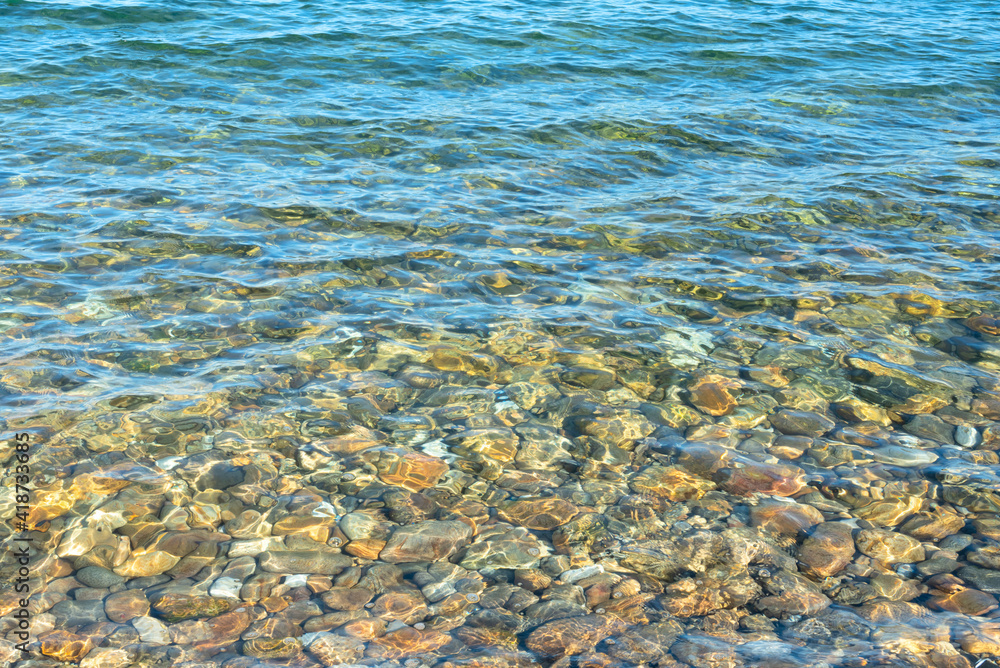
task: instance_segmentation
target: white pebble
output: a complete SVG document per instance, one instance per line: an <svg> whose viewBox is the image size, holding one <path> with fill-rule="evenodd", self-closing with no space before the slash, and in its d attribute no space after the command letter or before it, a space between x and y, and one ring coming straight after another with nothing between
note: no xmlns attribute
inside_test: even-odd
<svg viewBox="0 0 1000 668"><path fill-rule="evenodd" d="M214 597L222 597L239 598L239 594L243 584L237 579L230 577L219 577L214 581L209 590L209 594Z"/></svg>
<svg viewBox="0 0 1000 668"><path fill-rule="evenodd" d="M565 571L560 575L560 579L567 584L571 584L575 582L604 572L604 567L600 563L588 566Z"/></svg>
<svg viewBox="0 0 1000 668"><path fill-rule="evenodd" d="M955 439L958 444L964 447L972 448L978 445L980 441L980 436L978 431L974 426L968 425L958 425L955 430Z"/></svg>
<svg viewBox="0 0 1000 668"><path fill-rule="evenodd" d="M140 638L143 642L151 644L166 645L171 643L170 636L166 626L158 620L148 616L134 618L131 622L133 626L139 634Z"/></svg>
<svg viewBox="0 0 1000 668"><path fill-rule="evenodd" d="M290 587L299 587L306 586L308 575L304 574L295 574L284 577L283 584L287 585Z"/></svg>

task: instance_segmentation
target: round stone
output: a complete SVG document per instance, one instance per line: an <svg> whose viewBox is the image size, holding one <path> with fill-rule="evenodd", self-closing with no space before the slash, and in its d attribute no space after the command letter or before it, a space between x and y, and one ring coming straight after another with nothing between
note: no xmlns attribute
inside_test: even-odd
<svg viewBox="0 0 1000 668"><path fill-rule="evenodd" d="M856 547L865 555L879 560L886 564L907 563L915 563L925 560L925 551L920 542L909 536L892 531L877 529L864 529L859 531L855 539Z"/></svg>
<svg viewBox="0 0 1000 668"><path fill-rule="evenodd" d="M498 509L498 513L501 519L530 529L541 530L551 530L568 522L581 512L578 507L572 503L556 497L549 498L535 498L521 499L508 504Z"/></svg>
<svg viewBox="0 0 1000 668"><path fill-rule="evenodd" d="M798 551L798 560L805 566L805 570L821 578L834 575L842 570L851 562L855 552L855 544L850 526L841 522L824 522L816 527L808 538L804 540Z"/></svg>
<svg viewBox="0 0 1000 668"><path fill-rule="evenodd" d="M607 637L624 630L625 624L615 616L591 615L559 619L546 623L534 630L528 637L526 643L529 649L540 655L548 657L558 657L585 653L592 650L596 644Z"/></svg>
<svg viewBox="0 0 1000 668"><path fill-rule="evenodd" d="M121 584L125 582L125 578L105 568L98 566L88 566L78 571L75 575L76 579L89 587L101 589L108 588Z"/></svg>
<svg viewBox="0 0 1000 668"><path fill-rule="evenodd" d="M462 521L446 521L428 520L414 524L400 527L393 532L386 545L379 554L379 559L391 563L424 562L437 561L449 557L468 542L472 534L472 528Z"/></svg>
<svg viewBox="0 0 1000 668"><path fill-rule="evenodd" d="M736 401L731 392L738 384L731 379L720 376L707 376L689 388L689 400L692 406L711 416L722 416L731 413L736 407Z"/></svg>
<svg viewBox="0 0 1000 668"><path fill-rule="evenodd" d="M836 425L833 421L825 416L811 411L787 410L780 410L768 419L774 427L783 434L817 437L829 432Z"/></svg>

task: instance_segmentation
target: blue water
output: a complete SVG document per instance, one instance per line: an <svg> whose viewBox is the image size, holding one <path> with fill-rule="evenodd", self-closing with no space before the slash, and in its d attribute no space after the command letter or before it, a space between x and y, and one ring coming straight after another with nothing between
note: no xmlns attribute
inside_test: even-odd
<svg viewBox="0 0 1000 668"><path fill-rule="evenodd" d="M775 389L748 381L747 373L769 363L755 353L797 344L830 362L823 378L858 388L843 356L866 350L920 377L948 377L958 390L947 401L968 416L972 401L1000 394L1000 345L990 326L964 325L967 318L1000 313L1000 7L987 1L641 2L392 0L385 2L54 2L4 0L0 5L0 402L8 427L86 439L109 411L127 423L133 398L165 426L185 412L216 411L196 434L221 441L236 434L258 447L275 435L250 423L327 410L360 391L343 378L361 372L397 378L407 364L428 366L434 344L499 358L499 370L451 369L445 383L501 389L530 375L522 369L593 365L651 370L661 390L637 395L586 394L586 400L634 409L641 403L689 402L682 390L707 372L744 380L743 406ZM151 465L185 453L111 431L105 449ZM378 406L386 413L431 415L421 398L408 396ZM884 433L899 434L909 415L883 396ZM555 408L522 415L574 435ZM806 457L796 463L815 480L834 473ZM438 415L438 437L470 426ZM885 474L940 481L930 468ZM997 422L987 411L971 424L983 434ZM964 463L997 480L996 462ZM942 462L958 456L934 443Z"/></svg>

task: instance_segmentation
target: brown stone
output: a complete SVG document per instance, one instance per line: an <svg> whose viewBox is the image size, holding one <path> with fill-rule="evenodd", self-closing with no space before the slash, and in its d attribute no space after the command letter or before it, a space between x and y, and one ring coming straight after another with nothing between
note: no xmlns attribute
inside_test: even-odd
<svg viewBox="0 0 1000 668"><path fill-rule="evenodd" d="M882 597L894 601L908 601L920 596L920 590L918 587L919 581L911 580L904 580L891 574L879 574L871 579L871 584L877 594Z"/></svg>
<svg viewBox="0 0 1000 668"><path fill-rule="evenodd" d="M385 659L399 659L433 652L451 641L451 635L430 630L426 631L420 631L411 627L405 627L381 636L370 641L365 652L366 658Z"/></svg>
<svg viewBox="0 0 1000 668"><path fill-rule="evenodd" d="M689 388L689 402L696 408L711 416L722 416L731 413L737 405L732 393L733 389L738 389L739 385L734 380L716 375L709 375L698 381Z"/></svg>
<svg viewBox="0 0 1000 668"><path fill-rule="evenodd" d="M364 559L373 560L377 559L380 552L385 548L387 541L375 539L361 539L357 540L353 540L346 544L343 549L347 554Z"/></svg>
<svg viewBox="0 0 1000 668"><path fill-rule="evenodd" d="M249 627L253 620L248 609L243 607L207 620L204 623L209 633L209 639L198 648L205 649L211 647L222 647L237 642L244 631Z"/></svg>
<svg viewBox="0 0 1000 668"><path fill-rule="evenodd" d="M887 564L904 563L915 563L925 560L925 551L920 542L904 534L878 529L864 529L859 531L854 541L859 551L868 556Z"/></svg>
<svg viewBox="0 0 1000 668"><path fill-rule="evenodd" d="M308 647L308 652L315 657L325 666L331 666L356 663L363 655L365 647L364 643L358 639L327 633L322 633Z"/></svg>
<svg viewBox="0 0 1000 668"><path fill-rule="evenodd" d="M971 654L979 656L1000 656L1000 629L994 628L981 628L971 627L965 635L961 637L959 643L962 649Z"/></svg>
<svg viewBox="0 0 1000 668"><path fill-rule="evenodd" d="M535 629L528 637L526 643L529 650L546 657L558 657L585 653L591 651L597 643L607 637L623 631L626 625L616 617L590 614L586 616L558 619L547 623Z"/></svg>
<svg viewBox="0 0 1000 668"><path fill-rule="evenodd" d="M41 653L60 661L67 662L78 662L94 648L94 641L88 636L75 634L60 630L55 630L41 638Z"/></svg>
<svg viewBox="0 0 1000 668"><path fill-rule="evenodd" d="M821 414L810 411L806 411L782 409L770 416L769 420L774 427L780 432L787 435L797 435L815 437L820 436L830 431L835 425L834 421Z"/></svg>
<svg viewBox="0 0 1000 668"><path fill-rule="evenodd" d="M900 413L910 415L920 415L932 413L948 405L948 402L941 398L936 396L921 393L912 396L908 398L901 404L893 406L892 409L895 413Z"/></svg>
<svg viewBox="0 0 1000 668"><path fill-rule="evenodd" d="M547 498L530 498L522 499L509 503L498 509L499 517L505 521L534 530L551 530L568 522L578 515L581 510L571 502L555 497Z"/></svg>
<svg viewBox="0 0 1000 668"><path fill-rule="evenodd" d="M243 642L242 649L243 654L252 657L266 659L288 659L298 656L302 650L302 644L297 638L286 637L282 638L257 638Z"/></svg>
<svg viewBox="0 0 1000 668"><path fill-rule="evenodd" d="M995 420L1000 420L1000 397L989 395L982 395L972 400L971 407L972 411L988 419Z"/></svg>
<svg viewBox="0 0 1000 668"><path fill-rule="evenodd" d="M734 568L729 570L715 569L719 577L702 574L697 578L684 578L667 586L660 600L665 610L677 617L703 616L718 610L739 607L760 595L761 589L744 568Z"/></svg>
<svg viewBox="0 0 1000 668"><path fill-rule="evenodd" d="M347 611L333 612L322 615L311 617L303 623L302 627L306 633L325 632L342 626L345 624L356 620L368 618L368 613L364 610Z"/></svg>
<svg viewBox="0 0 1000 668"><path fill-rule="evenodd" d="M258 558L259 565L263 571L275 573L284 573L334 575L339 573L344 569L352 565L352 560L347 556L340 553L318 550L274 551L268 551L261 554Z"/></svg>
<svg viewBox="0 0 1000 668"><path fill-rule="evenodd" d="M515 578L515 584L522 588L534 592L546 589L552 584L552 577L537 568L529 568L527 569L516 569L514 574Z"/></svg>
<svg viewBox="0 0 1000 668"><path fill-rule="evenodd" d="M900 601L875 600L855 608L856 613L865 619L876 624L905 623L917 618L921 618L927 614L926 608L915 603Z"/></svg>
<svg viewBox="0 0 1000 668"><path fill-rule="evenodd" d="M765 530L796 537L798 533L824 521L822 512L809 505L770 500L766 500L750 508L750 516L751 526Z"/></svg>
<svg viewBox="0 0 1000 668"><path fill-rule="evenodd" d="M217 616L232 609L237 603L236 599L198 595L170 594L162 594L152 603L152 607L160 617L171 623L189 619Z"/></svg>
<svg viewBox="0 0 1000 668"><path fill-rule="evenodd" d="M980 450L995 451L1000 450L1000 425L994 424L983 428L981 435L981 442L976 448Z"/></svg>
<svg viewBox="0 0 1000 668"><path fill-rule="evenodd" d="M342 611L360 610L373 598L374 594L372 590L365 588L333 587L322 594L321 598L323 602L333 610Z"/></svg>
<svg viewBox="0 0 1000 668"><path fill-rule="evenodd" d="M630 486L636 493L664 499L674 502L701 498L708 491L714 489L716 485L709 480L695 476L681 469L674 467L657 466L648 467L635 476L630 482Z"/></svg>
<svg viewBox="0 0 1000 668"><path fill-rule="evenodd" d="M359 426L354 426L350 433L339 435L332 438L318 440L313 444L317 449L331 454L350 455L378 446L385 439L385 434Z"/></svg>
<svg viewBox="0 0 1000 668"><path fill-rule="evenodd" d="M983 314L969 318L965 321L965 325L974 331L992 336L1000 336L1000 318L989 314Z"/></svg>
<svg viewBox="0 0 1000 668"><path fill-rule="evenodd" d="M260 599L259 604L270 614L282 611L289 606L289 601L286 597L275 595L273 595Z"/></svg>
<svg viewBox="0 0 1000 668"><path fill-rule="evenodd" d="M454 635L467 646L472 649L500 648L514 651L518 645L517 635L512 631L501 628L483 628L464 626L455 630Z"/></svg>
<svg viewBox="0 0 1000 668"><path fill-rule="evenodd" d="M372 616L383 619L388 622L397 620L407 624L413 624L422 620L428 616L429 609L423 596L419 591L410 590L387 592L378 597L370 609Z"/></svg>
<svg viewBox="0 0 1000 668"><path fill-rule="evenodd" d="M246 638L273 639L279 639L289 637L297 637L303 634L301 626L292 619L291 610L287 609L281 614L268 616L253 622L246 634Z"/></svg>
<svg viewBox="0 0 1000 668"><path fill-rule="evenodd" d="M776 496L790 496L795 494L804 486L804 472L799 467L777 464L769 464L742 458L732 466L718 471L715 475L721 487L733 494L747 496L758 493Z"/></svg>
<svg viewBox="0 0 1000 668"><path fill-rule="evenodd" d="M994 540L1000 541L1000 518L992 517L984 517L972 520L972 525L980 536Z"/></svg>
<svg viewBox="0 0 1000 668"><path fill-rule="evenodd" d="M733 451L719 445L711 443L689 443L681 444L677 459L678 465L684 470L702 476L713 474L730 465L734 462L735 458Z"/></svg>
<svg viewBox="0 0 1000 668"><path fill-rule="evenodd" d="M446 617L455 617L461 614L474 605L478 600L478 595L456 592L433 604L430 609L431 614L435 616Z"/></svg>
<svg viewBox="0 0 1000 668"><path fill-rule="evenodd" d="M878 500L856 509L854 514L857 518L867 520L880 527L894 527L921 508L923 499L915 496L904 495L893 498Z"/></svg>
<svg viewBox="0 0 1000 668"><path fill-rule="evenodd" d="M149 602L144 592L138 588L110 594L105 600L105 615L112 621L118 623L125 623L132 619L148 615L150 608Z"/></svg>
<svg viewBox="0 0 1000 668"><path fill-rule="evenodd" d="M364 640L371 640L382 635L385 631L387 624L384 620L376 618L366 618L348 622L341 627L339 631L349 636Z"/></svg>
<svg viewBox="0 0 1000 668"><path fill-rule="evenodd" d="M318 543L325 543L330 537L332 527L336 522L335 518L328 516L323 517L290 515L273 523L272 532L274 536L293 534L306 536Z"/></svg>
<svg viewBox="0 0 1000 668"><path fill-rule="evenodd" d="M999 607L995 597L979 590L968 588L959 588L955 592L935 592L927 603L928 607L933 609L960 613L975 616L982 616Z"/></svg>
<svg viewBox="0 0 1000 668"><path fill-rule="evenodd" d="M448 464L439 458L419 453L409 452L405 453L390 451L382 454L378 464L379 478L387 484L400 486L411 491L419 491L436 484L449 469Z"/></svg>
<svg viewBox="0 0 1000 668"><path fill-rule="evenodd" d="M809 537L803 542L798 551L798 560L805 566L804 570L818 577L823 578L837 574L851 562L855 552L855 546L850 525L839 522L825 522L817 526Z"/></svg>
<svg viewBox="0 0 1000 668"><path fill-rule="evenodd" d="M756 601L754 605L759 610L772 616L799 615L812 616L831 605L830 599L825 596L817 584L796 573L785 571L779 571L764 580L765 587L773 595L763 597Z"/></svg>
<svg viewBox="0 0 1000 668"><path fill-rule="evenodd" d="M90 652L80 663L80 668L127 668L134 665L129 652L123 649L106 648L97 648ZM9 665L14 663L15 657L5 657L0 653L0 661L9 660Z"/></svg>
<svg viewBox="0 0 1000 668"><path fill-rule="evenodd" d="M508 428L491 427L479 429L467 429L447 437L443 441L453 448L453 452L461 456L471 457L482 456L502 462L513 462L518 452L519 439L516 434Z"/></svg>
<svg viewBox="0 0 1000 668"><path fill-rule="evenodd" d="M472 535L472 529L466 524L460 521L446 521L429 520L396 528L390 537L385 547L379 554L379 559L389 563L426 562L444 559L454 554L469 541Z"/></svg>
<svg viewBox="0 0 1000 668"><path fill-rule="evenodd" d="M900 527L899 531L917 540L925 542L937 542L948 536L953 535L962 530L965 524L965 519L956 513L948 512L939 509L933 512L921 512L911 517Z"/></svg>
<svg viewBox="0 0 1000 668"><path fill-rule="evenodd" d="M831 411L838 417L845 421L854 423L865 422L872 422L882 426L888 426L891 422L885 409L853 397L831 405Z"/></svg>
<svg viewBox="0 0 1000 668"><path fill-rule="evenodd" d="M180 561L180 557L161 550L146 551L144 548L134 552L124 564L113 569L115 573L127 578L147 577L161 574L169 570Z"/></svg>
<svg viewBox="0 0 1000 668"><path fill-rule="evenodd" d="M610 600L602 606L604 616L617 618L628 625L644 625L650 622L646 605L655 598L655 594L647 592Z"/></svg>

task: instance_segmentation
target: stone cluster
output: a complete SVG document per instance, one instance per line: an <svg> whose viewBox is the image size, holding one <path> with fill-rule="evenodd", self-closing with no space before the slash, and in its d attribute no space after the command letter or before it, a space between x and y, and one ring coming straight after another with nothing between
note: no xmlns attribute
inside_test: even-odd
<svg viewBox="0 0 1000 668"><path fill-rule="evenodd" d="M561 351L556 340L511 328L470 347L382 336L365 357L339 361L339 347L318 343L281 359L286 370L266 378L265 389L217 390L202 398L125 396L73 420L43 415L24 428L45 434L32 528L32 659L19 658L9 622L0 652L16 668L163 666L362 665L448 668L648 665L702 668L895 665L969 668L980 659L1000 656L1000 459L1000 384L993 319L941 318L913 329L941 344L917 358L902 345L840 350L746 335L691 340L684 356L655 359ZM862 310L801 304L800 322L853 323ZM959 374L950 351L975 340L974 356ZM19 598L9 585L0 594L0 614L12 611Z"/></svg>

